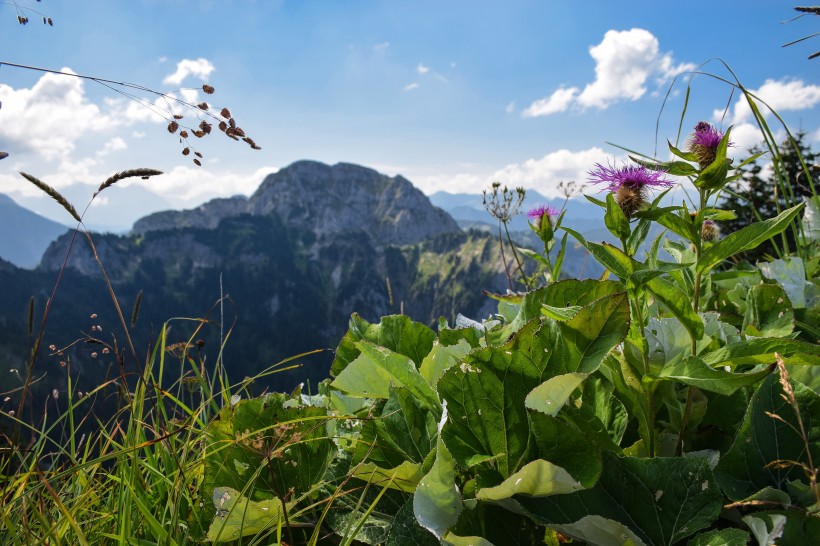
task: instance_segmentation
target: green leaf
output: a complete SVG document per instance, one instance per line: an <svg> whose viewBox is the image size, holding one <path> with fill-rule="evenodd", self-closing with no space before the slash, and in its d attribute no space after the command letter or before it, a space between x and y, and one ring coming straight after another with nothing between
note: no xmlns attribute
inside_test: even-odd
<svg viewBox="0 0 820 546"><path fill-rule="evenodd" d="M699 534L691 539L686 546L747 546L750 536L748 532L735 528L727 528L725 529L715 530Z"/></svg>
<svg viewBox="0 0 820 546"><path fill-rule="evenodd" d="M436 336L432 330L423 324L411 321L406 315L394 315L382 317L378 325L370 324L355 312L350 319L349 329L339 344L331 369L331 376L338 376L347 365L358 357L359 353L356 343L365 340L386 348L394 352L409 357L418 367L431 349Z"/></svg>
<svg viewBox="0 0 820 546"><path fill-rule="evenodd" d="M702 359L691 356L687 358L666 366L662 369L658 377L662 379L671 380L712 392L724 395L730 395L740 388L755 384L763 378L770 374L775 364L744 373L735 373L720 369L713 368L705 364Z"/></svg>
<svg viewBox="0 0 820 546"><path fill-rule="evenodd" d="M449 368L457 363L473 348L467 340L461 339L457 343L447 346L440 344L437 340L434 344L430 352L423 360L419 370L421 374L427 381L431 387L435 388L439 378Z"/></svg>
<svg viewBox="0 0 820 546"><path fill-rule="evenodd" d="M210 496L215 487L228 487L241 491L249 491L250 500L257 501L271 499L292 489L297 496L314 489L323 477L335 451L335 446L326 429L327 417L324 408L291 404L293 398L283 394L268 394L255 399L243 400L232 406L224 407L209 425L206 434L202 494Z"/></svg>
<svg viewBox="0 0 820 546"><path fill-rule="evenodd" d="M555 417L574 391L588 376L588 374L580 373L570 373L552 377L531 391L527 396L525 400L525 404L527 408L539 411L551 416Z"/></svg>
<svg viewBox="0 0 820 546"><path fill-rule="evenodd" d="M522 494L535 497L539 496L556 495L570 493L582 489L582 485L565 470L556 465L540 458L525 465L499 485L480 489L475 496L480 500L491 501L498 501L511 498L517 494Z"/></svg>
<svg viewBox="0 0 820 546"><path fill-rule="evenodd" d="M563 321L571 319L581 308L580 306L554 307L546 304L542 304L542 314L547 317L554 320Z"/></svg>
<svg viewBox="0 0 820 546"><path fill-rule="evenodd" d="M724 260L740 252L753 249L760 244L785 230L805 204L802 203L785 211L773 218L751 224L733 233L718 241L703 252L696 266L696 271L700 273L707 272Z"/></svg>
<svg viewBox="0 0 820 546"><path fill-rule="evenodd" d="M719 349L706 353L702 357L705 363L713 367L728 367L733 370L736 366L743 365L770 364L775 361L775 352L788 359L788 364L793 365L799 364L814 365L820 365L820 346L797 340L777 338L754 338L752 339L733 343Z"/></svg>
<svg viewBox="0 0 820 546"><path fill-rule="evenodd" d="M519 330L507 344L479 349L467 354L459 365L449 368L440 379L438 385L440 397L447 402L450 416L442 431L442 437L450 452L459 463L468 467L492 459L502 477L507 478L524 464L530 437L525 399L530 391L551 377L572 372L589 373L597 369L603 359L626 335L629 322L628 302L624 293L602 297L586 306L567 322L546 322L539 328L538 322L532 321Z"/></svg>
<svg viewBox="0 0 820 546"><path fill-rule="evenodd" d="M808 514L804 511L796 510L782 510L778 511L757 512L743 517L743 522L749 526L759 544L774 544L785 546L796 545L801 546L815 543L817 538L820 534L820 519L814 514Z"/></svg>
<svg viewBox="0 0 820 546"><path fill-rule="evenodd" d="M653 278L646 283L647 290L671 312L683 325L687 330L692 339L700 340L704 333L704 327L703 322L699 315L692 309L692 303L689 297L675 284L663 278Z"/></svg>
<svg viewBox="0 0 820 546"><path fill-rule="evenodd" d="M407 493L413 493L423 476L422 464L406 460L397 466L392 468L383 468L373 463L361 463L354 468L352 473L353 477L380 487L393 489Z"/></svg>
<svg viewBox="0 0 820 546"><path fill-rule="evenodd" d="M672 546L698 530L708 527L718 516L722 507L722 497L706 460L702 458L663 458L643 459L617 456L605 451L603 455L603 473L594 488L570 494L538 498L515 497L521 505L537 522L553 527L579 524L584 517L595 516L616 522L628 528L640 541L649 546Z"/></svg>
<svg viewBox="0 0 820 546"><path fill-rule="evenodd" d="M421 480L414 493L413 502L413 511L419 524L440 538L455 525L463 508L461 494L455 482L456 476L456 463L439 435L437 440L436 457L430 470ZM441 420L441 427L447 421L446 410Z"/></svg>
<svg viewBox="0 0 820 546"><path fill-rule="evenodd" d="M405 462L422 464L435 444L437 433L437 416L433 411L420 407L421 400L415 397L408 389L401 387L391 387L388 401L384 403L378 416L367 420L362 428L360 441L356 443L353 463L365 462L372 463L382 469L389 470L397 467Z"/></svg>
<svg viewBox="0 0 820 546"><path fill-rule="evenodd" d="M809 242L820 242L820 195L815 195L808 199L802 222L803 224L803 231Z"/></svg>
<svg viewBox="0 0 820 546"><path fill-rule="evenodd" d="M435 536L419 524L414 513L413 502L408 500L397 513L390 526L390 531L385 546L439 546L440 542Z"/></svg>
<svg viewBox="0 0 820 546"><path fill-rule="evenodd" d="M629 220L624 213L622 208L616 203L613 193L608 193L606 199L607 209L604 218L605 225L614 236L620 240L625 240L630 237L631 228L630 230Z"/></svg>
<svg viewBox="0 0 820 546"><path fill-rule="evenodd" d="M790 257L786 259L778 259L771 262L758 262L758 267L765 278L774 280L783 287L794 309L801 309L817 304L811 296L815 286L806 280L806 273L802 259L795 257Z"/></svg>
<svg viewBox="0 0 820 546"><path fill-rule="evenodd" d="M438 410L439 404L437 395L425 378L421 375L414 362L408 357L362 339L354 344L360 354L343 369L331 383L331 387L342 391L350 395L368 398L389 398L391 385L406 387L415 396L424 402L425 408Z"/></svg>
<svg viewBox="0 0 820 546"><path fill-rule="evenodd" d="M698 162L698 156L691 152L685 152L677 148L669 141L667 141L670 152L671 152L678 157L690 162Z"/></svg>
<svg viewBox="0 0 820 546"><path fill-rule="evenodd" d="M223 542L232 541L244 536L254 535L280 524L284 525L284 512L282 502L277 498L260 501L253 501L246 498L238 491L229 487L216 487L213 492L213 500L216 510L216 515L208 530L206 540L213 542Z"/></svg>
<svg viewBox="0 0 820 546"><path fill-rule="evenodd" d="M752 335L760 337L786 337L794 330L794 312L785 291L779 285L765 284L750 287L746 299L746 310L742 330L747 335Z"/></svg>
<svg viewBox="0 0 820 546"><path fill-rule="evenodd" d="M566 535L570 536L587 544L592 544L598 546L645 546L644 542L626 525L597 515L589 515L583 517L575 523L559 525L553 523L550 527Z"/></svg>
<svg viewBox="0 0 820 546"><path fill-rule="evenodd" d="M771 464L780 461L795 461L806 462L806 444L798 432L799 427L794 409L782 398L783 392L779 373L773 373L763 381L753 396L745 417L731 448L721 459L715 471L719 483L727 497L736 501L749 497L765 487L772 487L786 491L789 480L805 481L803 470L799 466ZM813 461L820 460L820 395L800 383L793 383L794 393L806 431ZM770 415L778 415L781 419L774 419Z"/></svg>
<svg viewBox="0 0 820 546"><path fill-rule="evenodd" d="M651 221L644 219L638 221L637 225L630 235L627 241L627 250L630 255L634 256L647 237L651 226Z"/></svg>
<svg viewBox="0 0 820 546"><path fill-rule="evenodd" d="M543 488L548 488L555 493L540 493L544 494L556 494L569 487L575 490L593 486L600 475L602 464L599 442L602 438L606 448L612 447L609 439L602 430L591 430L590 423L584 421L585 414L573 407L569 407L556 418L535 410L529 413L531 427L535 437L535 443L539 457L557 467L573 479L570 483L562 473L554 474L555 484L542 484ZM527 493L533 495L537 493Z"/></svg>

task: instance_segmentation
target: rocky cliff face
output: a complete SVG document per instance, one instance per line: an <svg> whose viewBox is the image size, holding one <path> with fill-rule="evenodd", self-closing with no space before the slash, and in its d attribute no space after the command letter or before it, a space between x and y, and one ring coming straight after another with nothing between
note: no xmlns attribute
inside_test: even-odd
<svg viewBox="0 0 820 546"><path fill-rule="evenodd" d="M264 216L275 212L288 226L313 232L318 237L355 231L364 231L375 246L413 244L438 235L460 231L458 225L447 213L431 205L429 199L402 176L390 177L368 168L343 162L332 166L313 161L299 161L267 177L253 195L247 200L241 197L213 200L193 210L159 212L136 222L132 233L142 234L152 231L190 227L213 229L225 218L245 213Z"/></svg>

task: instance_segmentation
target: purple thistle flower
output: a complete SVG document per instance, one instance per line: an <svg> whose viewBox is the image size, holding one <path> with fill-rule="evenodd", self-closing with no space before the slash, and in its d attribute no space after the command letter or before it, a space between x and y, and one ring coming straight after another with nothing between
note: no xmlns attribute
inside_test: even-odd
<svg viewBox="0 0 820 546"><path fill-rule="evenodd" d="M553 207L546 205L539 205L529 210L527 213L528 218L535 220L542 218L545 213L550 218L559 214L559 211Z"/></svg>
<svg viewBox="0 0 820 546"><path fill-rule="evenodd" d="M666 170L651 170L642 165L625 165L619 168L612 166L605 166L599 163L589 173L589 181L594 184L603 183L608 184L608 189L613 192L626 188L635 191L639 191L646 187L671 187L673 183L665 178Z"/></svg>
<svg viewBox="0 0 820 546"><path fill-rule="evenodd" d="M708 166L715 160L717 147L725 134L706 121L700 121L695 127L694 131L689 140L689 151L693 153L697 156L699 165L702 169ZM732 147L733 143L730 142L727 144Z"/></svg>
<svg viewBox="0 0 820 546"><path fill-rule="evenodd" d="M594 169L588 173L590 182L595 184L604 183L608 184L607 188L614 193L614 198L625 214L629 219L646 205L646 188L669 187L674 184L665 177L667 173L663 170L653 170L641 165L625 165L619 168L610 165L606 166L598 163Z"/></svg>
<svg viewBox="0 0 820 546"><path fill-rule="evenodd" d="M540 231L545 215L548 222L554 227L554 218L559 214L559 210L547 205L539 205L529 210L527 213L528 218L532 220L534 228Z"/></svg>

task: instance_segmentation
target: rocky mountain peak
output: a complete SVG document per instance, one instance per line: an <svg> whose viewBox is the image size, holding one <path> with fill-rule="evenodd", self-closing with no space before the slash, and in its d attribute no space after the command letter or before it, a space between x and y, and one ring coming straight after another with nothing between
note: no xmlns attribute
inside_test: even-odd
<svg viewBox="0 0 820 546"><path fill-rule="evenodd" d="M275 211L287 224L310 230L320 235L358 230L365 231L376 245L415 243L441 234L459 231L458 225L447 213L431 205L429 199L402 176L390 177L369 168L347 163L339 163L332 166L313 161L299 161L267 177L249 200L250 210L253 214L267 214Z"/></svg>

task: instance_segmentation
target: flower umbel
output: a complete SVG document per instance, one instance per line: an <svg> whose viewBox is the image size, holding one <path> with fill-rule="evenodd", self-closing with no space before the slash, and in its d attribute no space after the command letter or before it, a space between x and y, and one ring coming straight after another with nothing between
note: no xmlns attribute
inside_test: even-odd
<svg viewBox="0 0 820 546"><path fill-rule="evenodd" d="M710 165L715 160L717 147L725 134L720 131L708 122L702 121L695 126L694 132L689 139L689 151L697 156L699 165L702 169ZM729 143L730 147L733 144Z"/></svg>
<svg viewBox="0 0 820 546"><path fill-rule="evenodd" d="M666 170L652 170L642 165L625 165L619 168L610 165L606 166L598 163L593 170L589 171L589 181L594 184L604 183L608 184L608 189L615 194L615 199L629 219L646 204L646 188L670 187L674 184L666 178Z"/></svg>
<svg viewBox="0 0 820 546"><path fill-rule="evenodd" d="M540 229L544 218L546 215L547 221L553 222L553 218L559 214L559 211L553 207L546 205L540 205L531 209L527 212L527 216L532 222L536 229Z"/></svg>

